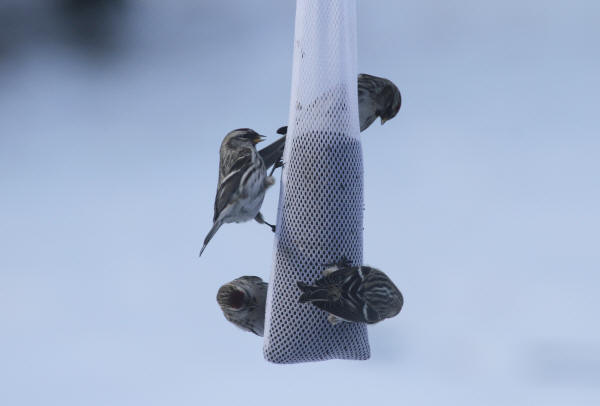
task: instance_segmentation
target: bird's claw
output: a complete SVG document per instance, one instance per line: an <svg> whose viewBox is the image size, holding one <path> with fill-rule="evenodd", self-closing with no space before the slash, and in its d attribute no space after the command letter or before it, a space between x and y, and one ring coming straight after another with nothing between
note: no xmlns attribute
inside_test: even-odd
<svg viewBox="0 0 600 406"><path fill-rule="evenodd" d="M338 266L343 268L347 267L349 267L353 264L352 263L344 254L339 260L337 264Z"/></svg>
<svg viewBox="0 0 600 406"><path fill-rule="evenodd" d="M342 322L343 320L339 318L332 314L329 314L327 318L328 322L332 325L336 325Z"/></svg>
<svg viewBox="0 0 600 406"><path fill-rule="evenodd" d="M271 172L269 173L269 177L271 177L276 169L282 167L284 167L284 163L282 159L279 160L273 164L273 166Z"/></svg>
<svg viewBox="0 0 600 406"><path fill-rule="evenodd" d="M352 263L345 255L342 255L338 261L330 263L324 264L325 267L328 267L337 266L341 268L345 267L349 267L353 264Z"/></svg>
<svg viewBox="0 0 600 406"><path fill-rule="evenodd" d="M342 256L337 262L326 264L324 264L324 268L322 272L322 276L325 277L329 276L329 275L338 270L343 269L349 267L351 267L352 263L344 256Z"/></svg>

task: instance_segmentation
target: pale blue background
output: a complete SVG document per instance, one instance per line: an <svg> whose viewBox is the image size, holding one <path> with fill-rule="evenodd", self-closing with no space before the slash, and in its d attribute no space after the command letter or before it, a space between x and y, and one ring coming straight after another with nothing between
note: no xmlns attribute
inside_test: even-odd
<svg viewBox="0 0 600 406"><path fill-rule="evenodd" d="M2 0L0 12L0 405L182 405L255 403L281 405L350 404L413 405L600 405L600 248L599 4L596 0L545 1L539 0L359 1L359 70L393 79L403 93L404 105L396 119L363 133L366 180L365 262L385 270L403 291L407 303L400 316L369 328L373 359L366 362L337 361L289 366L271 365L262 359L262 340L225 322L214 298L219 285L243 274L270 275L273 237L266 227L253 223L223 226L200 260L196 256L211 223L220 140L231 129L248 126L271 136L288 115L295 2L291 1L114 1L120 6L94 23L57 9L58 0ZM275 219L278 190L272 190L263 205L266 219Z"/></svg>

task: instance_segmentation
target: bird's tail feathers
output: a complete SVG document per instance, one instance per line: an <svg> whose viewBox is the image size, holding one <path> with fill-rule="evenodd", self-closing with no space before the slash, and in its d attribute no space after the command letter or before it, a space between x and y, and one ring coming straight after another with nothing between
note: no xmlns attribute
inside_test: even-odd
<svg viewBox="0 0 600 406"><path fill-rule="evenodd" d="M219 221L215 222L210 230L204 240L204 243L199 253L199 257L200 257L208 244L220 227L222 225L222 221Z"/></svg>

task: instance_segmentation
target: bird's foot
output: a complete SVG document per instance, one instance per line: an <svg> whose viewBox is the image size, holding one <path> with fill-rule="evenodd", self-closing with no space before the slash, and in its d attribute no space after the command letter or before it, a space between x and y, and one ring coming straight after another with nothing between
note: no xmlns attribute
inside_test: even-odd
<svg viewBox="0 0 600 406"><path fill-rule="evenodd" d="M329 263L324 264L324 265L327 269L331 268L335 268L339 269L341 268L350 267L353 263L344 255L340 257L340 258L337 262Z"/></svg>
<svg viewBox="0 0 600 406"><path fill-rule="evenodd" d="M263 214L259 212L256 216L254 220L261 224L265 224L271 228L272 232L275 232L276 230L276 226L269 223L265 221L262 215Z"/></svg>
<svg viewBox="0 0 600 406"><path fill-rule="evenodd" d="M264 182L265 186L265 188L267 188L273 185L274 185L275 181L275 179L276 178L272 177L273 171L273 169L270 174L266 177Z"/></svg>
<svg viewBox="0 0 600 406"><path fill-rule="evenodd" d="M352 265L352 263L344 254L339 260L337 264L337 265L342 268L351 267Z"/></svg>
<svg viewBox="0 0 600 406"><path fill-rule="evenodd" d="M279 161L275 162L275 163L272 168L271 172L269 173L269 177L271 177L276 169L282 167L280 168L284 167L284 163L283 160L280 159Z"/></svg>
<svg viewBox="0 0 600 406"><path fill-rule="evenodd" d="M336 325L342 322L343 320L332 314L329 314L327 318L328 322L332 325Z"/></svg>

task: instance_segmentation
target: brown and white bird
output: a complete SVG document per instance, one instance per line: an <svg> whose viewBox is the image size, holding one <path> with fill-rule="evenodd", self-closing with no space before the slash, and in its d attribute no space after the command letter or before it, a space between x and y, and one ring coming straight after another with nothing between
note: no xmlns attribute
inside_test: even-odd
<svg viewBox="0 0 600 406"><path fill-rule="evenodd" d="M401 293L388 276L381 271L367 266L352 266L347 260L343 259L336 264L328 267L322 272L323 277L317 280L313 286L298 281L297 284L302 293L299 298L299 303L311 303L318 308L329 313L328 319L331 324L336 324L342 321L355 322L362 322L371 324L376 323L384 319L394 317L401 311L403 304L403 297Z"/></svg>
<svg viewBox="0 0 600 406"><path fill-rule="evenodd" d="M382 125L389 120L396 116L401 106L401 94L396 85L388 79L366 74L359 74L357 79L358 97L359 121L361 132L365 130L379 117ZM278 129L277 133L286 135L287 131L287 125Z"/></svg>
<svg viewBox="0 0 600 406"><path fill-rule="evenodd" d="M259 336L263 336L264 328L266 298L268 285L260 278L256 276L242 276L220 287L217 294L217 301L223 312L226 319L240 328L244 330L252 332Z"/></svg>
<svg viewBox="0 0 600 406"><path fill-rule="evenodd" d="M274 180L271 176L267 176L266 169L263 159L256 149L255 145L263 140L263 136L248 128L244 128L230 131L223 140L220 149L219 175L214 207L213 225L205 239L199 255L201 256L205 248L222 224L235 222L239 223L254 219L258 222L266 224L275 232L275 227L264 220L260 210L267 188L274 184Z"/></svg>

